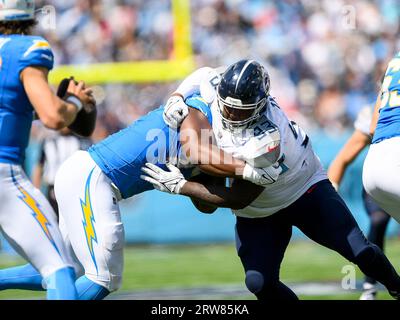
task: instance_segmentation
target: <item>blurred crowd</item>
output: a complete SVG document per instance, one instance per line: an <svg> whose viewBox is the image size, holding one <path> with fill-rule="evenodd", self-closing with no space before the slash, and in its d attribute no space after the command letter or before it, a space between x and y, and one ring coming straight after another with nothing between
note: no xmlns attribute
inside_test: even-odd
<svg viewBox="0 0 400 320"><path fill-rule="evenodd" d="M254 58L262 62L268 69L272 82L272 93L289 115L308 129L323 129L339 134L351 126L358 111L367 104L373 104L376 98L378 84L383 76L387 62L400 47L399 34L400 7L397 0L191 0L192 22L192 40L197 66L217 66L230 64L241 58ZM55 6L57 14L57 27L54 31L45 30L39 25L39 30L51 43L55 53L57 64L83 64L116 61L162 60L171 58L173 53L173 20L170 0L54 0L38 2L38 7L48 4ZM100 119L95 139L99 139L127 125L134 120L164 102L177 83L164 84L132 85L107 85L100 87L104 97L100 105Z"/></svg>

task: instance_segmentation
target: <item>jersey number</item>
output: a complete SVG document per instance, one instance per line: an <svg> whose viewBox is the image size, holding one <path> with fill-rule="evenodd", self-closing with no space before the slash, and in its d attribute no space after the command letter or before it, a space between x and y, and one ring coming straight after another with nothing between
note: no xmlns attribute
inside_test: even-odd
<svg viewBox="0 0 400 320"><path fill-rule="evenodd" d="M302 142L301 145L302 147L306 148L309 142L309 138L307 134L298 126L296 122L292 121L290 121L289 124L289 126L296 140L300 137L298 136L304 137Z"/></svg>
<svg viewBox="0 0 400 320"><path fill-rule="evenodd" d="M389 90L392 85L396 87L400 84L399 74L400 66L400 58L395 58L389 63L387 72L382 84L381 90L382 92L380 109L386 107L387 105L392 108L400 106L400 95L398 94L398 90L395 89Z"/></svg>
<svg viewBox="0 0 400 320"><path fill-rule="evenodd" d="M306 148L309 142L309 138L301 128L293 121L289 121L289 126L296 140L300 137L298 136L304 137L302 142L301 145L302 147ZM276 168L280 167L282 170L280 174L281 175L288 171L289 167L284 163L285 159L285 154L282 154L281 158L277 161L277 165L274 167Z"/></svg>

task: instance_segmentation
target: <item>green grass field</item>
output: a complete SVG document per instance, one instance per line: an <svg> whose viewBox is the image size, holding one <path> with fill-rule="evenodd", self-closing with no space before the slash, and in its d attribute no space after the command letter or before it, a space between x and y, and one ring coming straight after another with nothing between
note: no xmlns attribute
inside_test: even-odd
<svg viewBox="0 0 400 320"><path fill-rule="evenodd" d="M241 265L233 244L220 244L216 245L176 246L133 246L125 248L125 264L123 285L119 292L124 293L147 289L188 288L202 287L229 284L241 285L244 277ZM314 243L306 241L291 242L281 268L281 279L286 283L329 282L340 284L343 276L345 275L341 273L343 266L350 264L339 255ZM0 299L41 299L46 296L43 292L31 292L19 290L0 291ZM394 265L400 270L400 240L389 240L387 244L387 255ZM300 299L358 299L360 293L351 290L347 293L330 295L300 295ZM24 263L21 259L2 255L0 259L0 268L12 266ZM251 295L238 297L227 295L225 299L254 299ZM379 292L379 299L391 299L387 292ZM362 280L362 275L357 269L357 279Z"/></svg>

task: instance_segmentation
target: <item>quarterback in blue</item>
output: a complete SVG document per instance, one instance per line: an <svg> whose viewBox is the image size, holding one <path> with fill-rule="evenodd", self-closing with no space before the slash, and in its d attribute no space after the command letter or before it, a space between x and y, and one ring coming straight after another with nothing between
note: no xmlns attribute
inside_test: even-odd
<svg viewBox="0 0 400 320"><path fill-rule="evenodd" d="M35 22L35 9L33 0L2 0L0 4L0 166L0 229L4 236L18 253L32 264L29 266L17 268L11 273L4 272L0 281L0 290L8 287L20 273L34 275L39 272L44 281L48 299L77 299L77 293L74 283L74 272L69 254L64 245L54 212L45 197L34 187L25 174L21 166L24 161L26 148L28 144L34 111L46 127L57 130L72 124L80 110L87 104L94 102L90 90L84 88L84 82L77 85L72 80L68 91L71 95L63 101L52 92L47 80L48 73L53 68L54 58L50 45L45 39L30 35ZM27 287L32 287L28 282Z"/></svg>
<svg viewBox="0 0 400 320"><path fill-rule="evenodd" d="M171 163L180 167L187 179L197 179L201 177L200 171L216 176L241 178L260 184L270 184L271 175L265 175L265 170L253 168L241 160L236 159L220 150L207 139L201 139L201 135L208 131L212 134L211 128L212 118L208 108L199 96L193 95L184 101L191 107L188 115L179 130L172 128L164 118L165 108L169 110L184 102L182 98L174 96L169 99L165 107L160 107L134 122L130 126L94 145L87 151L78 151L62 164L57 174L55 182L55 192L59 207L60 229L67 246L75 257L75 270L78 277L76 282L79 298L83 300L102 299L122 285L124 230L121 220L119 201L140 193L153 189L153 185L144 181L139 177L144 173L140 170L148 161L158 168L169 168ZM36 274L36 285L29 279L32 274L20 272L18 279L7 288L41 289L41 278ZM0 271L0 282L4 272L12 273L16 268ZM171 193L179 193L179 184L175 184ZM173 181L164 181L167 188Z"/></svg>

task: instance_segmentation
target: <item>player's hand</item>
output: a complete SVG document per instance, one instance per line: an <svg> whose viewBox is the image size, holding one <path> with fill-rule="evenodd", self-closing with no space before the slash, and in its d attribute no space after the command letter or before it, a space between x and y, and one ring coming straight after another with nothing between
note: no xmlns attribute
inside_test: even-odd
<svg viewBox="0 0 400 320"><path fill-rule="evenodd" d="M180 194L180 192L185 183L187 182L183 175L178 168L171 164L167 163L166 165L169 170L170 171L166 171L155 165L151 163L146 163L144 167L143 166L141 170L147 175L141 175L141 179L153 184L154 188L160 191L172 194Z"/></svg>
<svg viewBox="0 0 400 320"><path fill-rule="evenodd" d="M81 81L77 83L72 77L71 79L68 86L67 92L67 96L74 96L78 98L82 104L82 108L87 112L89 113L93 111L93 110L96 106L96 102L94 97L93 96L93 90L90 88L86 88L85 83Z"/></svg>
<svg viewBox="0 0 400 320"><path fill-rule="evenodd" d="M166 124L171 128L176 129L181 126L182 123L188 115L189 111L188 107L181 96L174 95L169 98L166 104L164 109L163 118Z"/></svg>
<svg viewBox="0 0 400 320"><path fill-rule="evenodd" d="M243 173L243 179L251 182L258 185L262 186L266 186L275 183L282 172L283 168L276 163L276 165L271 166L263 168L256 168L246 163Z"/></svg>
<svg viewBox="0 0 400 320"><path fill-rule="evenodd" d="M77 111L76 119L67 127L79 136L88 137L92 135L96 125L97 111L96 106L96 102L93 96L93 92L91 88L85 88L85 82L76 82L73 77L68 78L64 78L60 83L57 90L57 96L61 99L76 106L78 113Z"/></svg>

